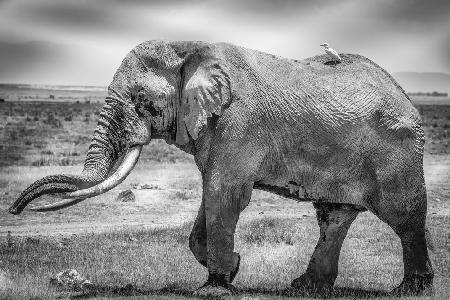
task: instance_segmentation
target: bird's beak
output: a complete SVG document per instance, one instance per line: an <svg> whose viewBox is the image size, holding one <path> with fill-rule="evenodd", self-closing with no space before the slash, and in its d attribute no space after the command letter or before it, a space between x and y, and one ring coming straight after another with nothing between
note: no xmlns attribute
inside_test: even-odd
<svg viewBox="0 0 450 300"><path fill-rule="evenodd" d="M320 46L324 46L324 44L320 44Z"/></svg>

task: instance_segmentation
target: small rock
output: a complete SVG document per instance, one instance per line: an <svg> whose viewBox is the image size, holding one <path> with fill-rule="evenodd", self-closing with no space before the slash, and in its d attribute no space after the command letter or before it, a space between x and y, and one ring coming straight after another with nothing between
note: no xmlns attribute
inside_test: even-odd
<svg viewBox="0 0 450 300"><path fill-rule="evenodd" d="M138 239L132 236L130 238L129 236L129 241L133 242L137 242L138 240Z"/></svg>
<svg viewBox="0 0 450 300"><path fill-rule="evenodd" d="M259 212L259 216L260 215L264 214L264 212Z"/></svg>
<svg viewBox="0 0 450 300"><path fill-rule="evenodd" d="M440 202L441 200L438 198L435 199L436 202Z"/></svg>
<svg viewBox="0 0 450 300"><path fill-rule="evenodd" d="M50 279L50 283L66 287L74 288L75 289L79 289L88 288L92 286L92 283L88 280L80 275L75 269L66 269Z"/></svg>
<svg viewBox="0 0 450 300"><path fill-rule="evenodd" d="M130 190L126 190L121 192L120 192L116 199L116 201L125 202L134 202L136 199L134 193Z"/></svg>
<svg viewBox="0 0 450 300"><path fill-rule="evenodd" d="M142 184L138 186L138 189L158 189L160 188L156 185L150 184Z"/></svg>

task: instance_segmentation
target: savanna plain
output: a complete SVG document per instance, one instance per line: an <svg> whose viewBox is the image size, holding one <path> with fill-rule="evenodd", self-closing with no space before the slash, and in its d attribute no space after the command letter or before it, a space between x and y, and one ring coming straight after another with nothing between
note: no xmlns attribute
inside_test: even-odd
<svg viewBox="0 0 450 300"><path fill-rule="evenodd" d="M54 91L28 89L15 98L0 102L0 299L182 299L187 297L206 280L207 272L194 258L188 247L188 237L201 200L201 178L191 156L162 141L154 140L146 147L136 168L120 186L105 194L60 211L43 213L25 211L19 216L10 215L6 210L23 189L36 180L46 175L63 173L72 174L79 173L103 102L102 92L59 93ZM387 292L399 284L403 276L402 253L399 239L387 225L368 212L361 213L350 229L340 254L339 273L335 289L325 296L289 291L290 282L305 271L318 237L319 230L312 203L299 203L268 193L254 190L250 204L241 215L236 234L236 251L242 255L241 269L233 284L241 291L235 299L279 299L287 297L344 299L365 298L389 299ZM411 99L422 115L427 138L424 161L425 175L428 192L428 215L427 222L431 237L430 253L435 273L435 299L450 299L450 99L435 99L422 97ZM51 284L49 279L57 273L68 268L75 269L92 282L91 288L77 290L59 287ZM117 200L118 193L129 189L135 194L135 201L125 202ZM55 199L43 197L35 202L48 203Z"/></svg>

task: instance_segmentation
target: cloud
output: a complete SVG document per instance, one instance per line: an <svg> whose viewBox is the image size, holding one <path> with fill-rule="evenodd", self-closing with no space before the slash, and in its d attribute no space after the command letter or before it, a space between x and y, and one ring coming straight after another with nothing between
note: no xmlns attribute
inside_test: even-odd
<svg viewBox="0 0 450 300"><path fill-rule="evenodd" d="M383 18L398 22L405 21L409 21L421 23L437 23L443 20L448 20L450 8L450 1L446 0L430 0L426 1L420 0L400 0L398 1L382 0L382 5L379 5L379 15L383 15Z"/></svg>
<svg viewBox="0 0 450 300"><path fill-rule="evenodd" d="M322 0L286 0L282 1L264 0L156 0L152 1L136 0L127 1L113 0L80 1L70 0L26 0L8 1L0 0L0 64L8 66L9 74L17 74L27 66L34 66L41 71L19 73L31 80L30 73L41 74L44 70L48 80L64 80L68 83L85 80L106 85L126 53L139 43L150 39L224 41L291 58L303 58L321 53L320 43L327 41L340 52L364 54L391 71L450 71L450 18L448 18L450 1L382 0L373 1L353 0L332 1ZM58 74L58 62L63 62L65 72L59 72L59 77L51 74ZM39 46L25 43L38 40ZM40 65L33 65L33 61L41 61ZM46 48L44 41L53 45ZM4 79L5 70L0 70ZM36 75L36 80L44 77Z"/></svg>
<svg viewBox="0 0 450 300"><path fill-rule="evenodd" d="M44 41L22 42L8 42L0 41L0 82L11 83L32 83L55 84L92 85L106 85L111 80L115 70L121 62L115 58L113 63L106 53L98 49L74 47L68 44L60 44ZM95 52L100 55L91 55Z"/></svg>
<svg viewBox="0 0 450 300"><path fill-rule="evenodd" d="M39 69L44 72L50 65L54 65L60 63L64 60L64 54L69 52L68 48L45 41L37 41L20 43L0 41L0 79L4 82L12 82L28 76L34 77Z"/></svg>
<svg viewBox="0 0 450 300"><path fill-rule="evenodd" d="M9 13L3 17L16 20L16 22L22 26L52 26L55 30L62 29L71 30L75 29L84 31L89 30L116 29L120 22L121 18L117 18L118 16L113 9L105 9L107 5L100 5L96 2L62 1L56 1L43 0L39 1L28 1L16 2L9 6Z"/></svg>

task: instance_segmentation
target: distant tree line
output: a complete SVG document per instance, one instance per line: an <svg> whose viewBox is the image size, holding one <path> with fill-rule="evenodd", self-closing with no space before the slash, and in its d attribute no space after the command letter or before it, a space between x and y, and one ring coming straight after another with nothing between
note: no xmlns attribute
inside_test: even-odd
<svg viewBox="0 0 450 300"><path fill-rule="evenodd" d="M448 93L442 92L433 91L433 92L429 93L431 92L409 92L408 95L415 96L425 96L442 97L448 97Z"/></svg>

